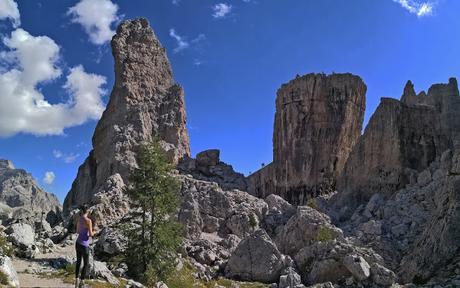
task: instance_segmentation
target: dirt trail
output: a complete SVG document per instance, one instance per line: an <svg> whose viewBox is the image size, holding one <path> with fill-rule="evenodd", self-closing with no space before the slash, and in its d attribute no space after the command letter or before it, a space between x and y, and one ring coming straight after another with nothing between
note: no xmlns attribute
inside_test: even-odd
<svg viewBox="0 0 460 288"><path fill-rule="evenodd" d="M43 277L34 273L34 271L48 271L50 270L48 266L43 265L44 260L68 256L74 257L73 245L71 246L62 247L58 247L51 253L37 255L36 259L28 260L16 258L13 259L13 264L18 274L20 284L21 288L24 287L38 287L43 288L47 287L66 288L73 288L74 285L62 282L62 279L57 278L51 279Z"/></svg>

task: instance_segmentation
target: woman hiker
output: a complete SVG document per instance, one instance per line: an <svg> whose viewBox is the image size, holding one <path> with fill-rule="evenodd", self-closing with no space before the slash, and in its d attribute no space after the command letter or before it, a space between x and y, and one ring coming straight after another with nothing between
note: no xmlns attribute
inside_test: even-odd
<svg viewBox="0 0 460 288"><path fill-rule="evenodd" d="M77 221L76 227L76 231L78 235L75 246L77 259L75 273L75 287L78 288L81 283L82 285L86 276L89 265L89 238L94 236L92 220L88 216L88 206L84 205L80 207L80 215ZM84 264L80 275L80 267L83 258L83 264Z"/></svg>

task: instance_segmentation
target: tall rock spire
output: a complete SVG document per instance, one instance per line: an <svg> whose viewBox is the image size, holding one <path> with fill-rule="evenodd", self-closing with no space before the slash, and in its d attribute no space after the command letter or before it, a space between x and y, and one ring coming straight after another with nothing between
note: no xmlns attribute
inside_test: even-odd
<svg viewBox="0 0 460 288"><path fill-rule="evenodd" d="M68 212L71 207L89 202L95 194L101 190L108 178L118 173L124 182L128 181L129 172L136 164L136 152L140 144L154 137L158 138L173 163L177 163L182 157L190 155L189 140L186 128L186 115L183 89L174 81L171 68L165 50L155 36L147 20L141 19L125 21L118 27L116 35L112 38L112 50L115 62L115 82L108 105L95 130L92 141L93 149L84 163L80 167L76 178L64 202L64 212Z"/></svg>
<svg viewBox="0 0 460 288"><path fill-rule="evenodd" d="M311 197L334 190L336 178L341 172L352 148L360 136L364 115L366 86L360 78L351 74L310 74L297 78L282 86L277 92L275 122L273 136L273 163L250 176L250 193L260 197L264 197L270 194L278 194L294 204L303 204Z"/></svg>

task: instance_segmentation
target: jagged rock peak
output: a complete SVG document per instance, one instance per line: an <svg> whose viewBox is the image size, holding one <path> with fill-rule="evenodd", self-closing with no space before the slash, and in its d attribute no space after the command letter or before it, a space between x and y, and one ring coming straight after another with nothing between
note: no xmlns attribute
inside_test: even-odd
<svg viewBox="0 0 460 288"><path fill-rule="evenodd" d="M186 117L184 95L183 88L174 81L170 64L165 51L146 19L142 18L122 22L111 42L115 65L115 82L108 105L96 127L92 140L93 148L89 156L81 167L64 204L65 213L74 206L90 202L97 192L103 192L106 183L111 176L118 173L125 185L128 181L128 176L131 169L136 166L136 152L139 145L156 137L173 163L178 163L180 159L190 156L189 139L186 127Z"/></svg>
<svg viewBox="0 0 460 288"><path fill-rule="evenodd" d="M454 98L459 96L458 83L455 77L450 78L448 83L442 84L435 84L430 87L427 94L425 91L421 91L418 95L416 95L413 83L409 80L405 86L403 94L400 101L407 105L426 105L433 106L439 108L443 106L448 105L447 102L449 102Z"/></svg>
<svg viewBox="0 0 460 288"><path fill-rule="evenodd" d="M249 192L262 198L272 194L280 195L292 203L301 204L313 196L334 190L336 177L340 174L351 150L360 135L365 107L365 95L367 88L361 78L349 73L343 74L309 74L298 77L281 86L277 93L275 121L273 139L273 163L267 166L250 176Z"/></svg>
<svg viewBox="0 0 460 288"><path fill-rule="evenodd" d="M452 149L460 143L460 100L456 78L451 78L447 84L433 84L426 95L423 91L416 96L411 80L407 82L401 101L389 98L382 98L381 102L372 116L365 130L350 155L341 176L338 180L337 208L343 210L342 216L349 217L356 207L370 199L374 193L380 192L386 197L390 197L395 191L415 182L415 175L428 167L448 149Z"/></svg>

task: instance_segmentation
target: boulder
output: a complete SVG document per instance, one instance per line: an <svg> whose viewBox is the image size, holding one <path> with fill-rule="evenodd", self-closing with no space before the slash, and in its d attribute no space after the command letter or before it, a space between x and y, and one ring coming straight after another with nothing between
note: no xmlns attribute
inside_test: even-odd
<svg viewBox="0 0 460 288"><path fill-rule="evenodd" d="M282 271L279 281L278 288L296 288L300 285L302 284L300 275L297 272L293 267L289 267Z"/></svg>
<svg viewBox="0 0 460 288"><path fill-rule="evenodd" d="M126 240L119 230L117 230L110 228L104 228L101 232L98 240L95 246L95 251L96 255L107 256L115 256L120 254L125 251L126 244Z"/></svg>
<svg viewBox="0 0 460 288"><path fill-rule="evenodd" d="M305 246L312 244L319 241L324 242L332 241L339 238L343 238L343 232L338 228L331 224L330 219L328 216L308 206L299 206L295 215L290 218L277 237L277 242L281 252L294 257L298 251Z"/></svg>
<svg viewBox="0 0 460 288"><path fill-rule="evenodd" d="M103 262L93 260L89 262L93 264L92 265L89 270L92 278L99 278L105 280L111 284L117 286L120 284L119 280L117 279L107 267L105 263Z"/></svg>
<svg viewBox="0 0 460 288"><path fill-rule="evenodd" d="M23 223L15 223L10 226L6 231L11 242L15 245L22 248L26 248L34 244L35 242L35 238L34 240L35 234L33 229L30 225Z"/></svg>
<svg viewBox="0 0 460 288"><path fill-rule="evenodd" d="M351 273L357 280L362 281L366 279L370 276L370 265L361 256L355 255L348 255L344 258L343 263L344 265Z"/></svg>
<svg viewBox="0 0 460 288"><path fill-rule="evenodd" d="M372 277L373 282L384 287L389 287L395 283L397 278L394 272L381 265L377 263L375 263L371 265L371 270L370 270Z"/></svg>
<svg viewBox="0 0 460 288"><path fill-rule="evenodd" d="M216 166L220 161L220 151L217 149L209 149L211 150L206 150L201 152L196 155L196 164L198 169L209 169L210 166Z"/></svg>
<svg viewBox="0 0 460 288"><path fill-rule="evenodd" d="M269 212L278 212L282 214L286 215L286 218L290 218L296 212L296 208L288 202L281 197L281 196L273 194L271 194L264 199L268 206Z"/></svg>
<svg viewBox="0 0 460 288"><path fill-rule="evenodd" d="M257 281L269 283L278 281L283 268L284 268L284 258L270 238L264 230L260 229L249 236L241 242L231 256L227 264L225 271L227 277L247 281Z"/></svg>

